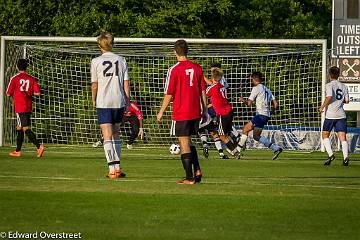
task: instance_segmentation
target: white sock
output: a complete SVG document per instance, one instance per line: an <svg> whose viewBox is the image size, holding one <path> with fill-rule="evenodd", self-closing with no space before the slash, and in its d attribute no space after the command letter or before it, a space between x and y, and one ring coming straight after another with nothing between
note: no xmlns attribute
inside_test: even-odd
<svg viewBox="0 0 360 240"><path fill-rule="evenodd" d="M214 143L216 148L218 151L223 149L222 148L221 140L216 140L218 141L214 141L216 142Z"/></svg>
<svg viewBox="0 0 360 240"><path fill-rule="evenodd" d="M115 161L119 161L120 162L114 165L115 169L115 170L119 170L120 169L120 165L121 149L121 141L118 139L112 141L113 145L113 149L115 150Z"/></svg>
<svg viewBox="0 0 360 240"><path fill-rule="evenodd" d="M115 160L115 156L116 154L114 150L112 140L105 140L103 145L105 154L108 164L109 168L109 172L112 173L115 171L115 167L114 164L112 164Z"/></svg>
<svg viewBox="0 0 360 240"><path fill-rule="evenodd" d="M243 134L242 134L239 142L238 145L242 147L244 146L248 137L247 135Z"/></svg>
<svg viewBox="0 0 360 240"><path fill-rule="evenodd" d="M259 140L259 142L260 142L266 146L266 147L271 148L274 152L278 150L279 150L279 148L275 143L271 143L269 139L265 137L261 136Z"/></svg>
<svg viewBox="0 0 360 240"><path fill-rule="evenodd" d="M207 136L205 135L201 135L201 137L200 138L203 145L203 147L207 147Z"/></svg>
<svg viewBox="0 0 360 240"><path fill-rule="evenodd" d="M342 141L341 143L342 147L343 157L344 159L348 157L348 147L349 149L347 141Z"/></svg>
<svg viewBox="0 0 360 240"><path fill-rule="evenodd" d="M239 132L237 130L233 125L232 127L232 131L231 132L233 135L234 136L237 138L239 136Z"/></svg>
<svg viewBox="0 0 360 240"><path fill-rule="evenodd" d="M329 138L325 138L324 140L323 138L323 143L327 153L329 157L333 155L333 151L332 151L330 142Z"/></svg>

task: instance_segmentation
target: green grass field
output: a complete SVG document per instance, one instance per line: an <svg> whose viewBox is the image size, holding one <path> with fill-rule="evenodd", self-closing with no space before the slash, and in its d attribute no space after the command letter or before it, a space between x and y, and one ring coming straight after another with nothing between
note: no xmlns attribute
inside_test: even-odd
<svg viewBox="0 0 360 240"><path fill-rule="evenodd" d="M195 185L178 185L174 183L184 175L179 156L170 156L167 148L122 150L122 166L129 177L115 181L104 178L107 168L102 148L71 148L47 146L43 158L37 160L34 148L28 146L24 149L22 158L9 158L8 153L11 149L7 147L0 148L0 232L27 232L44 231L52 233L61 232L80 232L82 239L217 239L337 239L360 239L360 156L355 154L350 155L351 161L349 167L342 167L341 153L337 153L337 160L327 167L322 165L326 154L318 152L310 153L286 151L275 161L271 161L272 151L262 150L247 150L242 160L219 160L215 151L210 152L210 160L204 160L200 153L204 177L202 183Z"/></svg>

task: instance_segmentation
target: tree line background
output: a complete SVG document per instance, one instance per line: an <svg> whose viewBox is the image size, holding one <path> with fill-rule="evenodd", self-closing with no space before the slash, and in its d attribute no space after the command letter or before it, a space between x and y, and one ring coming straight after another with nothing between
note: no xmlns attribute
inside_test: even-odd
<svg viewBox="0 0 360 240"><path fill-rule="evenodd" d="M64 1L43 0L1 0L0 5L0 35L27 35L50 36L97 36L100 29L105 29L114 33L118 37L181 37L204 38L317 38L330 39L331 33L331 0L198 0L194 1L182 0L71 0Z"/></svg>
<svg viewBox="0 0 360 240"><path fill-rule="evenodd" d="M332 0L198 0L194 1L182 0L119 0L115 1L105 0L62 0L58 1L50 0L0 0L0 35L65 36L97 36L101 30L109 30L117 37L150 37L161 38L170 37L179 38L183 37L194 38L287 38L327 39L330 47Z"/></svg>

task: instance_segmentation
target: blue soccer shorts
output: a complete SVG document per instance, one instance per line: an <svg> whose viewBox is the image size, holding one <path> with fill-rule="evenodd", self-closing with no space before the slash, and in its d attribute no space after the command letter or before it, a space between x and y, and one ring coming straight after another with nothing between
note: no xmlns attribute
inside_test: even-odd
<svg viewBox="0 0 360 240"><path fill-rule="evenodd" d="M99 124L116 124L121 123L124 115L125 108L97 108L96 111L97 111L98 121Z"/></svg>
<svg viewBox="0 0 360 240"><path fill-rule="evenodd" d="M261 129L266 125L270 118L270 117L263 115L255 115L251 121L255 129L256 128L261 128Z"/></svg>
<svg viewBox="0 0 360 240"><path fill-rule="evenodd" d="M326 118L323 124L323 131L331 132L333 128L334 128L336 132L343 132L347 133L347 123L346 118L338 119L328 119Z"/></svg>

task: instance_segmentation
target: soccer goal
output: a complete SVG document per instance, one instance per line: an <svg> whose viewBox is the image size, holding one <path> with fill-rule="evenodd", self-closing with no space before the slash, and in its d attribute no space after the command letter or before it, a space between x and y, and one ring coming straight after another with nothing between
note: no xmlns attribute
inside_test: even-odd
<svg viewBox="0 0 360 240"><path fill-rule="evenodd" d="M304 149L311 150L320 148L321 115L317 112L323 97L326 74L326 63L327 57L326 40L294 40L278 39L274 40L246 39L187 39L190 49L188 57L203 66L204 75L209 76L211 62L220 62L229 85L228 96L234 109L235 117L235 125L239 129L253 117L255 108L248 108L238 102L239 96L248 97L252 87L248 76L254 71L262 71L266 78L265 82L279 101L280 107L275 113L263 132L287 149ZM51 37L17 37L2 36L1 40L0 103L0 145L12 145L16 142L15 130L16 120L11 99L5 96L6 87L12 75L16 73L16 61L20 58L27 58L31 61L28 72L38 78L42 93L41 97L34 99L33 128L41 142L55 144L90 144L101 138L95 111L92 106L90 86L90 63L92 58L100 55L95 38ZM163 88L168 68L176 62L172 49L175 39L115 38L114 52L125 57L129 67L132 98L139 104L144 115L144 126L147 145L170 145L174 140L169 133L171 123L170 108L166 113L163 124L157 125L156 118L163 96ZM250 143L250 147L255 147L255 143ZM127 125L123 132L129 131Z"/></svg>

